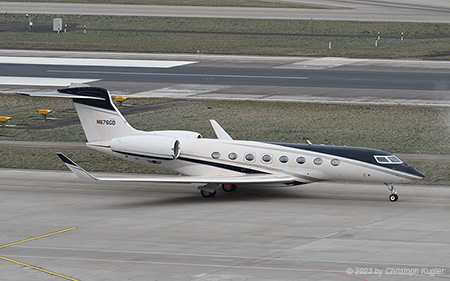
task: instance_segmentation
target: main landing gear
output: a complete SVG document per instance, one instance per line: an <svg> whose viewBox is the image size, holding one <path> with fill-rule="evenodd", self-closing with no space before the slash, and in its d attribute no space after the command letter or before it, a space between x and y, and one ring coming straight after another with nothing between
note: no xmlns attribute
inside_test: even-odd
<svg viewBox="0 0 450 281"><path fill-rule="evenodd" d="M389 199L391 202L395 202L399 199L398 198L397 192L392 184L391 185L387 184L385 184L388 190L391 194L390 194Z"/></svg>
<svg viewBox="0 0 450 281"><path fill-rule="evenodd" d="M199 187L198 188L200 191L201 195L205 198L211 198L215 196L219 187L219 185L215 184L207 184L207 185ZM238 185L234 184L222 184L222 187L223 191L228 192L233 192L237 190Z"/></svg>
<svg viewBox="0 0 450 281"><path fill-rule="evenodd" d="M223 191L228 192L232 192L236 191L236 190L238 186L239 185L234 184L230 184L228 183L226 184L222 184L222 187Z"/></svg>

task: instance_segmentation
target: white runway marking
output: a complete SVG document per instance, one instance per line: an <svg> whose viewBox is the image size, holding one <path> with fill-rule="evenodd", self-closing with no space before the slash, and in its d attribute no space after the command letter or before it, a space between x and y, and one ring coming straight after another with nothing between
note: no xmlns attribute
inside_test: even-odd
<svg viewBox="0 0 450 281"><path fill-rule="evenodd" d="M184 98L201 94L206 94L212 92L229 88L228 86L220 85L208 85L186 84L179 84L181 85L176 85L172 87L168 87L132 94L128 95L134 97L145 97L149 98L160 97L173 97L177 98L184 97Z"/></svg>
<svg viewBox="0 0 450 281"><path fill-rule="evenodd" d="M55 70L47 70L48 73L72 73L95 74L107 74L130 75L136 75L159 76L170 76L193 77L202 77L206 78L210 77L215 78L242 78L265 79L276 79L299 80L306 80L310 77L297 76L299 77L289 76L267 76L263 75L259 76L251 75L242 75L220 74L203 74L181 73L153 73L147 72L149 73L139 72L126 72L104 71L77 71Z"/></svg>
<svg viewBox="0 0 450 281"><path fill-rule="evenodd" d="M78 58L34 57L4 57L0 56L0 63L7 64L26 64L49 65L57 65L84 66L95 66L130 67L157 68L170 68L185 65L196 63L198 61L179 61L157 60L137 60L115 59L96 59Z"/></svg>
<svg viewBox="0 0 450 281"><path fill-rule="evenodd" d="M351 64L358 63L366 61L365 59L357 59L343 58L327 57L322 58L317 58L309 59L299 62L289 64L276 67L274 68L283 69L327 69L346 65Z"/></svg>
<svg viewBox="0 0 450 281"><path fill-rule="evenodd" d="M14 85L37 86L67 86L73 83L80 84L84 84L101 80L99 79L86 79L64 78L49 78L27 77L3 76L0 76L0 85Z"/></svg>

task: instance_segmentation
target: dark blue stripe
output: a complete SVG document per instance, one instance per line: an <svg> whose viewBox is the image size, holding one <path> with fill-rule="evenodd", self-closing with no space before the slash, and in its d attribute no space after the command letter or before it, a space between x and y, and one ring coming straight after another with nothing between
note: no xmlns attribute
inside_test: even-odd
<svg viewBox="0 0 450 281"><path fill-rule="evenodd" d="M393 154L382 150L380 150L367 148L351 147L334 146L316 145L299 144L279 143L273 143L271 144L292 148L299 149L321 153L326 154L333 156L337 156L372 164L380 167L387 168L398 171L410 174L415 176L424 177L424 175L412 167L405 163L397 164L385 164L379 163L375 160L374 155L381 156L389 156Z"/></svg>
<svg viewBox="0 0 450 281"><path fill-rule="evenodd" d="M170 158L166 157L167 158L162 157L152 156L138 154L126 152L119 151L113 150L111 150L112 152L125 155L128 156L138 157L145 158L160 160L174 160L174 158Z"/></svg>
<svg viewBox="0 0 450 281"><path fill-rule="evenodd" d="M256 170L226 164L213 162L202 160L190 158L182 157L178 157L176 160L180 160L184 161L203 165L216 167L224 169L243 173L248 174L268 174L268 173ZM157 157L145 155L130 153L126 152L116 151L113 150L113 152L125 155L144 158L160 160L175 160L175 159Z"/></svg>
<svg viewBox="0 0 450 281"><path fill-rule="evenodd" d="M385 156L392 155L391 153L381 150L367 148L349 147L336 146L316 145L301 144L279 143L272 143L270 144L278 145L291 148L299 149L321 153L336 156L347 158L373 164L379 164L373 156L376 155Z"/></svg>
<svg viewBox="0 0 450 281"><path fill-rule="evenodd" d="M256 170L225 164L213 162L202 160L187 158L183 157L179 157L178 160L181 160L198 164L217 167L220 168L234 171L249 174L268 174L268 173Z"/></svg>
<svg viewBox="0 0 450 281"><path fill-rule="evenodd" d="M58 92L70 94L74 95L87 96L103 98L103 100L87 99L79 98L75 98L72 100L76 103L82 104L99 108L116 111L114 107L111 103L110 96L107 90L103 88L99 87L79 87L77 88L70 88L58 89Z"/></svg>

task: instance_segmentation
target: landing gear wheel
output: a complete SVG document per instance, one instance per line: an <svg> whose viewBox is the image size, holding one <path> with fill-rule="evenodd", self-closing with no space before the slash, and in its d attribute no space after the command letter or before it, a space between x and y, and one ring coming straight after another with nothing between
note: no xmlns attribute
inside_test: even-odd
<svg viewBox="0 0 450 281"><path fill-rule="evenodd" d="M200 190L201 195L206 198L211 198L215 196L216 195L216 191L211 192L203 190Z"/></svg>
<svg viewBox="0 0 450 281"><path fill-rule="evenodd" d="M398 195L396 194L392 194L389 196L389 200L392 202L394 202L398 200Z"/></svg>
<svg viewBox="0 0 450 281"><path fill-rule="evenodd" d="M238 186L235 184L222 184L222 187L223 191L228 192L232 192L236 191L236 190Z"/></svg>
<svg viewBox="0 0 450 281"><path fill-rule="evenodd" d="M389 200L392 202L396 202L398 199L397 191L396 190L392 184L390 185L386 183L385 184L388 190L391 194L390 193Z"/></svg>

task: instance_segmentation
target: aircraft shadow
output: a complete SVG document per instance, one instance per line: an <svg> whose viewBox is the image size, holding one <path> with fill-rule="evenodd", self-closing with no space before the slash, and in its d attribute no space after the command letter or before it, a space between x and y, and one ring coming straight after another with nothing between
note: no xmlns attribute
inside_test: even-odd
<svg viewBox="0 0 450 281"><path fill-rule="evenodd" d="M196 204L204 206L205 205L210 205L227 204L231 202L243 202L266 201L273 201L282 199L284 200L288 199L299 200L303 199L301 195L298 191L290 190L286 188L264 188L258 187L244 188L244 187L234 192L224 192L219 190L214 198L204 198L198 193L186 194L168 193L165 198L156 198L149 194L146 199L134 202L121 203L117 204L111 204L110 207L121 208L137 208L152 207L176 205L178 206L185 205L192 205ZM142 193L138 198L142 199ZM303 198L308 200L308 197Z"/></svg>

